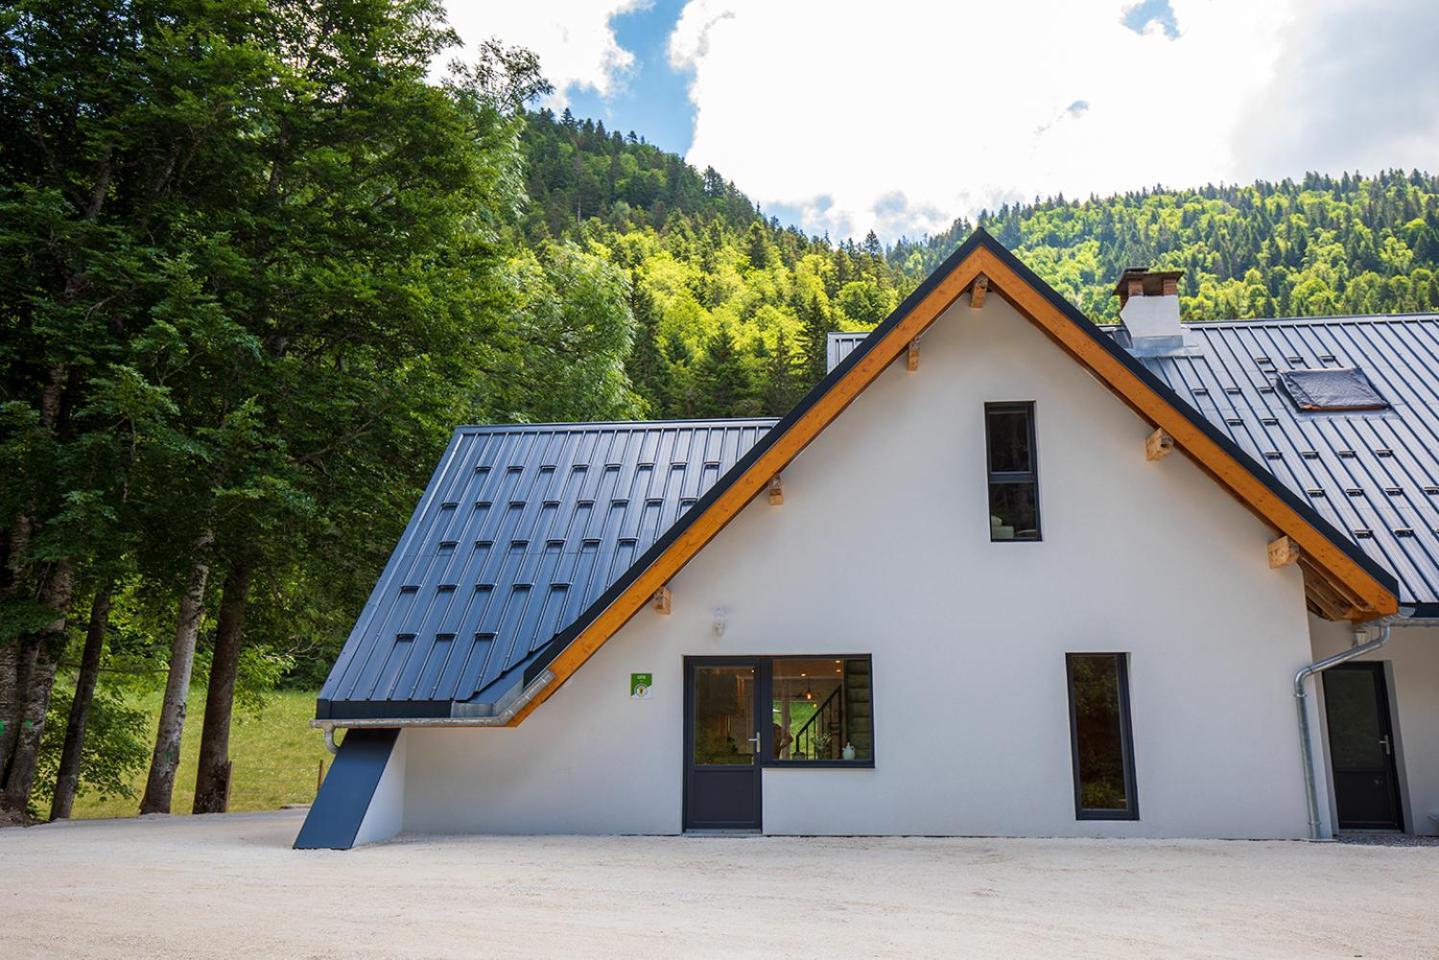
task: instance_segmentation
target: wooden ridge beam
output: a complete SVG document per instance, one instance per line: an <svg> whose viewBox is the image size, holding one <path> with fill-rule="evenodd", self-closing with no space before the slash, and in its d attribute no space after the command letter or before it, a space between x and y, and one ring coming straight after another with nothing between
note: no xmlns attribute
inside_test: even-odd
<svg viewBox="0 0 1439 960"><path fill-rule="evenodd" d="M970 307L973 309L978 309L982 307L989 287L989 277L985 274L981 273L975 279L971 287L971 294Z"/></svg>

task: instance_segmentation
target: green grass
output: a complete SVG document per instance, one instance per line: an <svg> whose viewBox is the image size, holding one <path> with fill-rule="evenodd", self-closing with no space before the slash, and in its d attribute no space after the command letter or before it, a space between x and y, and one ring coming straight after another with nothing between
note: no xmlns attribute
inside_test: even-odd
<svg viewBox="0 0 1439 960"><path fill-rule="evenodd" d="M272 810L291 803L309 803L315 796L317 765L323 761L328 772L330 758L319 731L307 725L314 714L315 692L282 691L272 695L260 716L238 712L233 720L229 752L233 766L230 811ZM192 689L182 742L181 761L173 792L172 813L189 815L192 805L205 697L204 687ZM135 817L148 770L141 769L132 780L135 798L114 797L104 798L83 792L75 798L75 818ZM136 703L152 717L149 733L151 748L163 695L158 691Z"/></svg>

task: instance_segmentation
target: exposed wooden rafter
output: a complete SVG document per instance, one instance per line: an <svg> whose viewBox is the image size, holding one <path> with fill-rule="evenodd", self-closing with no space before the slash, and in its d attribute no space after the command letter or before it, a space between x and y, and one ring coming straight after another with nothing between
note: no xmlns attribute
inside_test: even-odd
<svg viewBox="0 0 1439 960"><path fill-rule="evenodd" d="M1150 461L1160 460L1167 456L1173 451L1175 444L1174 438L1161 428L1152 432L1146 440L1146 459Z"/></svg>
<svg viewBox="0 0 1439 960"><path fill-rule="evenodd" d="M1297 563L1301 555L1300 547L1289 536L1281 536L1268 544L1268 563L1271 568L1277 569Z"/></svg>
<svg viewBox="0 0 1439 960"><path fill-rule="evenodd" d="M770 479L768 490L769 501L771 505L781 505L784 501L784 496L782 476L777 474Z"/></svg>
<svg viewBox="0 0 1439 960"><path fill-rule="evenodd" d="M653 605L655 610L662 614L667 615L671 613L671 590L667 585L659 588L653 595Z"/></svg>
<svg viewBox="0 0 1439 960"><path fill-rule="evenodd" d="M919 347L918 340L916 339L909 342L906 362L908 371L912 372L917 371L919 364Z"/></svg>

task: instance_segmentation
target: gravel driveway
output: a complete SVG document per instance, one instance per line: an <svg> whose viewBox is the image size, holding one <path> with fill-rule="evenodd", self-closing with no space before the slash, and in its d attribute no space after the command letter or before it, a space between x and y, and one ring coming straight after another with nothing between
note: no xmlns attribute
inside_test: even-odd
<svg viewBox="0 0 1439 960"><path fill-rule="evenodd" d="M0 957L618 957L1064 957L1427 958L1439 957L1439 848L1277 842L910 839L476 837L399 841L349 852L295 852L289 849L303 812L76 822L0 833Z"/></svg>

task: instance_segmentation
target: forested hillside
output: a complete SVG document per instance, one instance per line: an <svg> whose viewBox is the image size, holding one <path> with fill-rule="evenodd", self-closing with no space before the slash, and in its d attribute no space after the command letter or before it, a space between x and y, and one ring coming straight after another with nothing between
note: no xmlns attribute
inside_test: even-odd
<svg viewBox="0 0 1439 960"><path fill-rule="evenodd" d="M556 237L573 238L629 273L637 341L625 369L650 416L779 414L822 372L824 331L867 328L880 320L977 225L962 218L941 235L882 246L872 233L862 242L831 243L767 219L715 170L695 171L672 154L588 120L541 111L529 114L523 139L530 203L522 227L531 245ZM1183 269L1182 302L1187 319L1420 311L1439 306L1439 177L1394 171L1371 177L1310 175L1302 181L1140 192L1076 202L1057 198L983 214L976 221L1098 322L1115 320L1114 283L1125 266L1150 264Z"/></svg>

